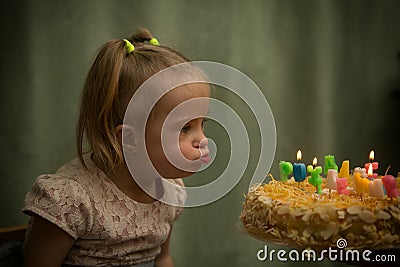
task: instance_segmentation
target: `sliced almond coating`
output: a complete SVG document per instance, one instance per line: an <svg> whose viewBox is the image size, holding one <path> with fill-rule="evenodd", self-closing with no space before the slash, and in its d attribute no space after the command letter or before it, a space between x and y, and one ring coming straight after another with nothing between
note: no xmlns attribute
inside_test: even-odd
<svg viewBox="0 0 400 267"><path fill-rule="evenodd" d="M374 232L376 232L376 226L373 224L364 224L363 226L363 230L367 233Z"/></svg>
<svg viewBox="0 0 400 267"><path fill-rule="evenodd" d="M306 239L303 235L301 238L300 236L299 242L300 240L303 244L307 244L308 242L307 237Z"/></svg>
<svg viewBox="0 0 400 267"><path fill-rule="evenodd" d="M329 205L325 206L327 213L331 219L335 219L337 214L336 211L337 210L333 207L334 206Z"/></svg>
<svg viewBox="0 0 400 267"><path fill-rule="evenodd" d="M310 210L307 210L305 214L302 216L302 220L305 222L309 222L310 218L310 216L314 213Z"/></svg>
<svg viewBox="0 0 400 267"><path fill-rule="evenodd" d="M305 212L306 211L301 208L297 208L294 210L294 214L297 218L297 216L301 216L304 215Z"/></svg>
<svg viewBox="0 0 400 267"><path fill-rule="evenodd" d="M337 223L331 221L327 226L322 233L322 236L324 240L328 240L331 237L338 227Z"/></svg>
<svg viewBox="0 0 400 267"><path fill-rule="evenodd" d="M379 211L376 215L376 216L378 219L387 220L391 218L391 215L388 213L384 211Z"/></svg>
<svg viewBox="0 0 400 267"><path fill-rule="evenodd" d="M309 230L305 229L302 234L305 238L308 238L312 235L307 231Z"/></svg>
<svg viewBox="0 0 400 267"><path fill-rule="evenodd" d="M362 210L364 211L361 211L358 215L360 219L367 223L374 223L376 220L374 214L375 213L371 213L373 212L366 210Z"/></svg>
<svg viewBox="0 0 400 267"><path fill-rule="evenodd" d="M390 213L392 215L393 219L397 221L398 222L400 222L400 214L395 212L391 210Z"/></svg>
<svg viewBox="0 0 400 267"><path fill-rule="evenodd" d="M369 234L368 232L368 237L371 241L375 242L379 237L377 233L375 232L370 232Z"/></svg>
<svg viewBox="0 0 400 267"><path fill-rule="evenodd" d="M337 212L339 220L340 219L345 219L346 212L342 210L338 210Z"/></svg>
<svg viewBox="0 0 400 267"><path fill-rule="evenodd" d="M258 200L259 199L263 204L269 205L272 201L273 200L269 197L263 196L259 196ZM262 197L262 199L259 198Z"/></svg>
<svg viewBox="0 0 400 267"><path fill-rule="evenodd" d="M320 218L325 221L330 221L330 218L328 214L327 207L328 206L322 206L320 207L316 207L315 211L319 214Z"/></svg>
<svg viewBox="0 0 400 267"><path fill-rule="evenodd" d="M355 205L351 206L347 208L347 212L352 215L354 215L360 213L364 208L362 206L358 205Z"/></svg>
<svg viewBox="0 0 400 267"><path fill-rule="evenodd" d="M281 206L277 212L278 215L282 215L290 213L289 212L289 207L287 206Z"/></svg>
<svg viewBox="0 0 400 267"><path fill-rule="evenodd" d="M292 230L289 230L287 237L294 239L294 238L298 236L298 231L294 229L290 229Z"/></svg>
<svg viewBox="0 0 400 267"><path fill-rule="evenodd" d="M351 224L347 224L346 222L340 225L340 231L344 231L350 228L351 226L352 228L352 224L350 223Z"/></svg>
<svg viewBox="0 0 400 267"><path fill-rule="evenodd" d="M398 213L400 213L400 209L398 207L394 206L390 206L390 208L393 212Z"/></svg>
<svg viewBox="0 0 400 267"><path fill-rule="evenodd" d="M348 233L346 236L346 240L353 241L355 240L355 237L353 233Z"/></svg>
<svg viewBox="0 0 400 267"><path fill-rule="evenodd" d="M267 197L263 195L259 195L258 197L258 201L261 202L263 202L266 197L267 199Z"/></svg>

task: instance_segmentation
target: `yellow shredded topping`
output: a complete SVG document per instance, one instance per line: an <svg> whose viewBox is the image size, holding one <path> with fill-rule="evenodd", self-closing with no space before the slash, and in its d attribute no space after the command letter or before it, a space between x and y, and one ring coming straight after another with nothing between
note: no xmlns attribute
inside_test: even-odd
<svg viewBox="0 0 400 267"><path fill-rule="evenodd" d="M373 210L378 205L382 209L397 202L397 199L380 199L373 197L371 197L367 194L359 194L350 190L349 195L340 195L334 190L330 193L326 192L322 194L315 193L315 187L306 182L307 179L299 184L292 179L288 180L287 182L283 182L273 179L267 184L258 184L252 187L251 191L257 192L276 200L293 207L305 207L320 206L324 204L328 204L338 209L342 209L354 205L359 205L364 206ZM321 188L325 188L326 178ZM352 186L351 178L348 186Z"/></svg>

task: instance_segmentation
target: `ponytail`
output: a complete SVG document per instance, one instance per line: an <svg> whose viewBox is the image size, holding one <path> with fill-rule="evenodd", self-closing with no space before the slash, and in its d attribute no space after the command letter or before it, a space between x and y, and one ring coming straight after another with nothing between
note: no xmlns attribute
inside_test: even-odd
<svg viewBox="0 0 400 267"><path fill-rule="evenodd" d="M86 166L83 160L83 146L84 133L85 131L87 140L91 145L92 150L102 162L106 166L112 167L114 165L119 163L123 160L121 150L114 130L115 126L122 123L123 115L118 112L120 103L118 102L120 72L123 61L125 57L125 48L123 43L119 40L114 40L104 45L100 50L87 76L81 98L81 105L77 128L77 150L82 163Z"/></svg>

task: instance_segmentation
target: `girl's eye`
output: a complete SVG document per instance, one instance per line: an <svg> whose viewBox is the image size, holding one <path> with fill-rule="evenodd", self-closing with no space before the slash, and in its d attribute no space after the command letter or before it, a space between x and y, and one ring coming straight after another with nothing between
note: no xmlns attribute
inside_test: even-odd
<svg viewBox="0 0 400 267"><path fill-rule="evenodd" d="M182 133L188 133L190 129L190 126L189 125L185 125L181 130Z"/></svg>

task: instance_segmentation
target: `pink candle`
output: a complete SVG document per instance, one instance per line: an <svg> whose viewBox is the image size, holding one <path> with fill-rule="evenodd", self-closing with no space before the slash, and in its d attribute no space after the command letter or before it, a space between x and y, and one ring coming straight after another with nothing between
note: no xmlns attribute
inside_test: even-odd
<svg viewBox="0 0 400 267"><path fill-rule="evenodd" d="M344 177L342 178L338 178L336 179L337 187L338 194L348 195L349 193L349 191L347 189L348 184L347 179L348 178Z"/></svg>
<svg viewBox="0 0 400 267"><path fill-rule="evenodd" d="M377 173L373 173L373 165L371 164L369 164L367 175L369 179L374 179L378 177L378 174Z"/></svg>
<svg viewBox="0 0 400 267"><path fill-rule="evenodd" d="M368 170L370 166L371 165L372 165L372 169L374 170L378 169L379 165L379 163L377 162L374 162L370 163L366 163L365 165L365 169Z"/></svg>
<svg viewBox="0 0 400 267"><path fill-rule="evenodd" d="M373 172L373 170L379 169L378 168L378 162L373 162L371 163L366 163L365 165L365 169L368 170L368 178L374 178L374 179L378 177L378 174Z"/></svg>
<svg viewBox="0 0 400 267"><path fill-rule="evenodd" d="M400 194L397 188L397 183L395 178L391 175L387 175L382 177L382 181L386 191L388 197L393 198L399 196Z"/></svg>
<svg viewBox="0 0 400 267"><path fill-rule="evenodd" d="M368 172L368 178L377 178L378 176L378 174L377 173L373 173L373 170L377 170L379 166L378 162L374 162L374 150L371 150L369 157L370 161L370 163L366 163L365 166L365 168ZM371 168L371 173L370 173L369 169L370 170Z"/></svg>

